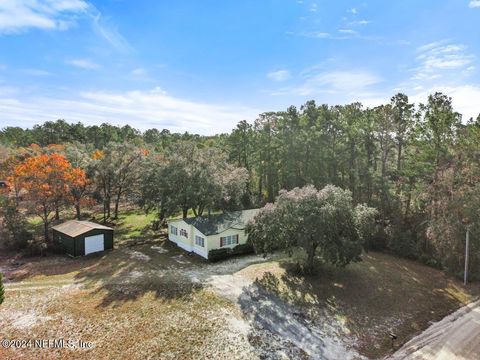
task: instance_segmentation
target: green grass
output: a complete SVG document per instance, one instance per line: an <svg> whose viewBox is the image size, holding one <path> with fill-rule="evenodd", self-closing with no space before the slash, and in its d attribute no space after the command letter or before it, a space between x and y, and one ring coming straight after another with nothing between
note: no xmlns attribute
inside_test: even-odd
<svg viewBox="0 0 480 360"><path fill-rule="evenodd" d="M153 231L151 227L152 222L156 219L157 215L154 211L147 214L141 209L132 210L120 211L118 219L112 220L114 224L115 236L116 243L121 244L132 241L145 241L158 238L161 230ZM27 218L28 228L29 231L37 235L43 235L43 220L38 216L33 215ZM61 212L60 222L76 219L74 211L65 210ZM86 210L82 210L82 219L88 220L95 213L94 209ZM96 221L101 222L103 217L97 212ZM57 222L53 221L50 225L53 225Z"/></svg>
<svg viewBox="0 0 480 360"><path fill-rule="evenodd" d="M112 220L115 232L115 238L119 244L126 244L137 241L145 241L158 239L161 231L153 231L151 227L152 223L157 217L157 212L151 212L147 214L141 209L128 210L121 210L118 219ZM43 235L43 221L38 215L27 216L28 230L38 236ZM82 209L82 219L90 219L93 215L97 222L101 222L103 218L101 207L88 208ZM69 208L61 211L60 222L75 219L75 213L73 209ZM182 218L182 214L180 213L168 218L169 220ZM189 209L187 217L194 217L193 211ZM211 214L217 214L221 211L216 211ZM51 225L56 223L54 220Z"/></svg>
<svg viewBox="0 0 480 360"><path fill-rule="evenodd" d="M115 243L120 246L141 241L142 242L158 239L162 235L161 229L155 231L152 227L152 222L157 218L157 214L153 212L147 214L141 210L132 210L130 211L119 213L119 217L115 222L114 230L115 232Z"/></svg>
<svg viewBox="0 0 480 360"><path fill-rule="evenodd" d="M129 236L132 237L140 236L142 232L148 226L155 220L157 214L152 212L147 214L141 211L128 211L130 212L123 213L119 215L118 223L120 227L129 228Z"/></svg>

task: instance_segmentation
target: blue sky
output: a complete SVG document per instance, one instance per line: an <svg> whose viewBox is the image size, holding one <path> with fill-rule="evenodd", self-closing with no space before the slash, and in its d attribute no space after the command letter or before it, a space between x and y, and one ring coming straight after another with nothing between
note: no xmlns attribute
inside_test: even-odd
<svg viewBox="0 0 480 360"><path fill-rule="evenodd" d="M428 94L438 90L452 96L456 110L464 114L464 119L480 114L480 75L478 67L480 52L480 0L309 1L287 0L200 1L52 0L0 0L0 127L14 125L29 127L47 120L62 118L70 122L128 124L141 129L156 128L210 134L230 131L242 118L252 122L260 112L286 109L290 105L298 106L313 98L317 103L340 104L361 100L367 106L374 106L386 101L397 92L405 92L415 102L424 102Z"/></svg>

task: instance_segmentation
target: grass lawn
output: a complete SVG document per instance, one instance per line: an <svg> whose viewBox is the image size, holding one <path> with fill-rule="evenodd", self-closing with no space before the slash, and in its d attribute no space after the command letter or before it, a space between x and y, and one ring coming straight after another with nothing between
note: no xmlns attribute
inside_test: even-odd
<svg viewBox="0 0 480 360"><path fill-rule="evenodd" d="M139 241L154 240L159 238L160 234L160 230L154 231L151 227L152 222L156 219L156 213L152 212L147 214L140 210L131 210L119 214L119 218L115 222L114 230L115 232L115 243L120 246Z"/></svg>
<svg viewBox="0 0 480 360"><path fill-rule="evenodd" d="M130 210L124 209L119 214L119 218L115 220L113 226L115 233L115 246L121 246L148 240L157 240L161 234L161 230L154 231L151 226L156 217L156 213L154 212L146 213L140 209ZM43 223L41 218L37 216L30 216L28 219L28 227L31 232L40 236L43 235ZM75 213L72 211L63 211L61 214L61 218L60 223L67 220L75 219ZM82 219L89 220L94 212L82 212ZM95 221L101 223L101 216L97 214ZM51 224L54 225L55 221Z"/></svg>
<svg viewBox="0 0 480 360"><path fill-rule="evenodd" d="M256 280L257 284L276 294L286 301L296 305L312 320L323 321L327 318L334 318L341 324L343 335L347 337L352 336L356 338L356 347L360 353L370 358L380 358L391 352L391 343L387 334L390 330L397 335L396 348L430 325L431 321L437 321L467 303L480 294L480 284L465 286L458 280L448 277L442 272L415 262L381 253L371 252L363 255L363 262L351 264L342 270L326 266L319 268L315 275L305 277L297 276L292 270L293 262L291 258L282 257L274 261L253 265L241 271L243 275Z"/></svg>
<svg viewBox="0 0 480 360"><path fill-rule="evenodd" d="M190 256L167 241L154 239L143 244L126 247L122 246L112 251L73 259L63 256L54 256L17 259L20 263L13 264L8 256L0 257L0 268L6 273L6 300L0 307L0 338L21 339L72 339L95 342L95 348L90 350L11 350L0 349L0 358L91 359L198 358L255 359L264 345L256 345L257 333L241 319L253 317L249 312L256 308L255 298L250 299L251 307L237 306L226 294L233 280L238 281L243 296L247 295L252 284L266 288L270 301L274 294L290 304L315 327L320 328L324 324L331 324L337 337L369 358L380 358L392 352L387 332L392 331L398 335L397 347L436 321L480 295L480 283L463 287L460 282L439 271L414 262L385 254L372 252L363 255L363 261L338 269L327 266L320 267L314 276L299 277L291 270L295 260L279 253L264 262L260 259L242 263L244 257L214 264L195 256ZM124 241L143 235L150 221L143 215L133 212L123 214L116 227L130 231ZM225 275L220 287L212 288L209 282L213 278ZM287 317L286 328L292 324ZM287 338L282 344L290 346Z"/></svg>
<svg viewBox="0 0 480 360"><path fill-rule="evenodd" d="M249 352L248 340L232 330L227 318L234 319L240 317L241 313L233 304L202 285L193 281L182 272L206 264L200 259L188 257L185 253L170 244L159 241L153 243L110 251L100 254L74 259L58 256L31 258L7 273L8 282L5 302L0 307L0 338L17 339L70 339L94 342L96 348L89 350L47 349L0 349L0 358L91 359L136 359L157 358L168 359L227 358L235 359L254 358ZM0 268L8 268L8 259L0 259Z"/></svg>

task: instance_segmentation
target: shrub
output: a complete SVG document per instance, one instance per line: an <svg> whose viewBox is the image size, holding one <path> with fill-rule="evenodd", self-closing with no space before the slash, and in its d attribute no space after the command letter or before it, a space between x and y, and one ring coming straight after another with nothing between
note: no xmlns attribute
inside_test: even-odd
<svg viewBox="0 0 480 360"><path fill-rule="evenodd" d="M244 244L240 244L233 248L231 254L234 255L239 255L253 253L254 251L252 244L246 243Z"/></svg>
<svg viewBox="0 0 480 360"><path fill-rule="evenodd" d="M243 244L239 244L233 248L222 248L218 249L210 250L208 254L208 260L213 262L221 260L227 258L231 256L246 254L254 252L253 246L248 243Z"/></svg>
<svg viewBox="0 0 480 360"><path fill-rule="evenodd" d="M388 236L388 248L396 254L400 256L412 259L417 259L420 252L416 239L416 237L412 230L407 227L400 224L396 224L391 227L387 230Z"/></svg>
<svg viewBox="0 0 480 360"><path fill-rule="evenodd" d="M376 224L376 218L379 214L378 210L374 208L369 207L364 204L358 204L354 209L354 220L358 235L363 244L364 248L368 250L373 248L373 245L375 237L378 232Z"/></svg>
<svg viewBox="0 0 480 360"><path fill-rule="evenodd" d="M230 254L230 249L228 248L222 248L218 249L210 250L208 253L208 260L212 261L213 262L221 260L227 258Z"/></svg>

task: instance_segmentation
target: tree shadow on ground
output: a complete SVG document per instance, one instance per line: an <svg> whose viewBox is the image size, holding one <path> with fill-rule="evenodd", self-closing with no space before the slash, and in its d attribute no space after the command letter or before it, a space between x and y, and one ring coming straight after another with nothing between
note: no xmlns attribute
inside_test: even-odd
<svg viewBox="0 0 480 360"><path fill-rule="evenodd" d="M153 294L155 299L167 301L177 299L183 299L187 298L203 287L199 282L194 282L180 270L190 268L199 260L194 257L190 257L180 250L174 247L167 241L158 241L152 243L114 250L107 256L102 257L97 263L90 267L84 269L76 274L75 280L91 291L93 295L101 296L102 300L99 306L103 307L112 306L116 307L130 301L134 301L148 293Z"/></svg>
<svg viewBox="0 0 480 360"><path fill-rule="evenodd" d="M266 273L256 281L257 285L274 294L289 303L297 305L312 322L324 321L326 316L337 319L345 334L353 334L358 340L358 350L364 355L371 357L386 356L391 350L391 341L387 333L393 331L398 337L397 345L403 343L419 331L427 328L432 321L437 321L469 301L463 291L471 291L478 294L478 289L474 287L466 289L457 281L446 276L442 272L411 261L379 253L364 254L362 262L341 268L324 265L317 267L315 274L303 276L298 274L296 264L290 261L281 262L280 266L282 270L280 274Z"/></svg>
<svg viewBox="0 0 480 360"><path fill-rule="evenodd" d="M256 349L256 353L261 358L280 358L285 357L299 359L324 358L324 348L328 345L321 333L312 330L306 318L293 305L289 304L256 283L244 288L238 299L238 303L244 317L253 326L248 336L249 343Z"/></svg>
<svg viewBox="0 0 480 360"><path fill-rule="evenodd" d="M90 267L96 263L104 254L94 254L84 257L72 258L64 254L48 254L45 256L37 256L25 257L20 255L13 257L10 256L5 258L1 267L6 269L5 274L5 278L12 282L24 281L36 276L53 276L64 275Z"/></svg>

